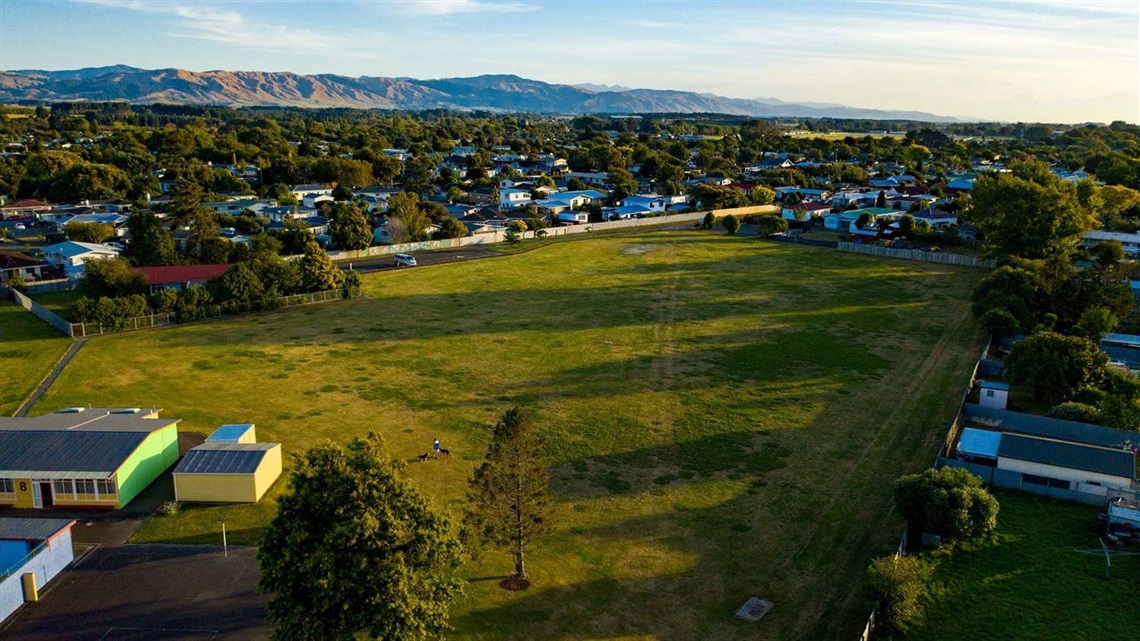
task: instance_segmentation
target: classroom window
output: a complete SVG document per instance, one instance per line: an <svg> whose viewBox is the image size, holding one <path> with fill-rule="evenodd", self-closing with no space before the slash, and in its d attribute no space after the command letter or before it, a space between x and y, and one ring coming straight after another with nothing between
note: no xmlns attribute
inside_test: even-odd
<svg viewBox="0 0 1140 641"><path fill-rule="evenodd" d="M14 484L12 479L0 478L0 493L10 494L14 493Z"/></svg>
<svg viewBox="0 0 1140 641"><path fill-rule="evenodd" d="M99 495L102 497L110 496L114 496L118 493L114 479L108 480L99 480L96 482Z"/></svg>
<svg viewBox="0 0 1140 641"><path fill-rule="evenodd" d="M55 480L53 483L53 489L56 496L65 496L70 497L74 495L73 484L71 480Z"/></svg>
<svg viewBox="0 0 1140 641"><path fill-rule="evenodd" d="M95 494L95 485L93 480L87 479L81 479L75 481L76 494Z"/></svg>

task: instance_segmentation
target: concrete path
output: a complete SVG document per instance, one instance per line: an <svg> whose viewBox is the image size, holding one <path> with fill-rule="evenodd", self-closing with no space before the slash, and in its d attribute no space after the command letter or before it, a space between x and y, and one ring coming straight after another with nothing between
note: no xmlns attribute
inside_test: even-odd
<svg viewBox="0 0 1140 641"><path fill-rule="evenodd" d="M35 404L46 392L70 362L79 350L87 341L87 337L82 337L74 342L53 369L50 374L46 377L32 394L17 411L15 416L21 417L26 416Z"/></svg>

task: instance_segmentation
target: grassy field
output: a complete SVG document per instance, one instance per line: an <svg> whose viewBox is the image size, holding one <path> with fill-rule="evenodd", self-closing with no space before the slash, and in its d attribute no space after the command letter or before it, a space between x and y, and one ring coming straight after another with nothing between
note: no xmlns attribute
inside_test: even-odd
<svg viewBox="0 0 1140 641"><path fill-rule="evenodd" d="M907 641L945 641L991 639L1036 641L1042 639L1103 640L1136 638L1136 622L1127 615L1129 603L1140 601L1140 557L1114 557L1111 578L1106 578L1104 557L1079 554L1074 549L1099 549L1099 544L1089 528L1097 508L1018 493L998 494L1001 505L998 529L992 540L972 544L948 557L935 553L937 565L932 593L923 624L904 637Z"/></svg>
<svg viewBox="0 0 1140 641"><path fill-rule="evenodd" d="M82 293L78 290L73 290L69 291L63 291L39 293L30 295L33 300L66 319L70 320L70 308L78 299L82 297Z"/></svg>
<svg viewBox="0 0 1140 641"><path fill-rule="evenodd" d="M207 432L223 422L255 422L260 441L281 441L290 453L329 439L340 443L371 430L383 433L393 454L405 460L428 450L436 435L453 454L452 459L408 464L408 476L440 506L456 514L462 509L466 478L485 450L489 425L514 402L537 408L553 470L557 531L527 558L535 587L524 593L503 592L492 578L510 569L507 557L489 553L463 567L468 593L453 609L454 639L853 639L869 609L859 587L869 559L894 548L902 525L890 514L888 481L931 464L981 344L965 297L982 272L911 262L883 261L826 250L692 231L606 237L551 245L512 256L365 276L367 298L166 329L90 339L38 409L89 403L163 407L185 430ZM253 543L275 508L272 496L257 506L188 507L176 516L154 518L137 534L137 541L218 542L223 520L232 542ZM776 602L775 610L758 625L735 621L732 612L753 594Z"/></svg>
<svg viewBox="0 0 1140 641"><path fill-rule="evenodd" d="M0 303L0 415L11 415L45 377L71 344L71 340L16 304L3 299Z"/></svg>

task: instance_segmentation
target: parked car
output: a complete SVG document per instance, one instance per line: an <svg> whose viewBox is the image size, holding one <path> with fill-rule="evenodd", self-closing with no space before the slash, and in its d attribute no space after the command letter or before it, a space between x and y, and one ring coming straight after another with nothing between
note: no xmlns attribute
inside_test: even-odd
<svg viewBox="0 0 1140 641"><path fill-rule="evenodd" d="M409 254L396 254L394 257L395 260L394 265L397 267L412 267L417 265L415 257Z"/></svg>

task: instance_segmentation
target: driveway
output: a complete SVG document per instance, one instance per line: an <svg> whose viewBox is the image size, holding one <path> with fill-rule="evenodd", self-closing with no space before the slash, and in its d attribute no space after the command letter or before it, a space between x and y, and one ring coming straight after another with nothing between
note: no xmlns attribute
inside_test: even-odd
<svg viewBox="0 0 1140 641"><path fill-rule="evenodd" d="M111 545L97 547L49 583L39 602L29 604L13 616L0 636L9 641L160 641L253 640L269 638L270 629L265 621L264 598L254 591L259 572L255 548L231 548L227 558L219 547L162 545ZM83 532L78 524L76 535L91 534L107 542L116 540L119 532Z"/></svg>

